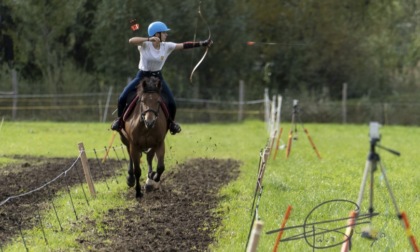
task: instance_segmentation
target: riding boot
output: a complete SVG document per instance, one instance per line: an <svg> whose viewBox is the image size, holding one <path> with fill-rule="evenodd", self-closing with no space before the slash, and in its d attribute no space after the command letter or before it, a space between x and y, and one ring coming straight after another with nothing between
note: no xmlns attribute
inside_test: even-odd
<svg viewBox="0 0 420 252"><path fill-rule="evenodd" d="M169 126L170 133L173 135L174 135L181 132L181 128L179 124L178 124L174 121L172 121Z"/></svg>
<svg viewBox="0 0 420 252"><path fill-rule="evenodd" d="M121 118L119 117L116 119L115 119L111 126L111 129L115 131L120 131L121 129Z"/></svg>

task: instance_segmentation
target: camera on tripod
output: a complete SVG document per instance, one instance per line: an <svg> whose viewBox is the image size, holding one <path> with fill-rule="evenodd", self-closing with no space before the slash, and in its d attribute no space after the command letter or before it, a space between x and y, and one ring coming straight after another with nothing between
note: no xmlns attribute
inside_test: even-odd
<svg viewBox="0 0 420 252"><path fill-rule="evenodd" d="M294 99L293 102L293 108L297 108L298 104L298 100L296 99Z"/></svg>
<svg viewBox="0 0 420 252"><path fill-rule="evenodd" d="M294 99L293 102L293 114L298 114L299 110L298 105L299 101L296 99Z"/></svg>
<svg viewBox="0 0 420 252"><path fill-rule="evenodd" d="M369 135L371 140L380 141L380 136L379 129L381 126L382 125L377 122L370 122L370 126Z"/></svg>

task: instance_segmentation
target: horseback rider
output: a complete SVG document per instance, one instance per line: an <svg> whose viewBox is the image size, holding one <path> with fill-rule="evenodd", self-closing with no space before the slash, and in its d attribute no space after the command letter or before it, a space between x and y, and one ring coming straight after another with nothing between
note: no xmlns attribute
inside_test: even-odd
<svg viewBox="0 0 420 252"><path fill-rule="evenodd" d="M180 125L175 122L176 108L176 104L172 93L169 87L165 81L162 74L162 69L165 62L169 55L175 50L188 49L202 46L206 47L210 47L213 42L212 40L208 40L197 42L186 42L182 43L166 42L168 34L167 33L170 29L163 22L155 21L148 26L148 37L133 37L129 39L129 43L137 46L140 54L139 70L136 76L124 89L120 95L118 101L117 119L112 124L111 129L117 131L121 130L123 123L122 118L129 94L133 92L141 79L144 77L156 76L162 81L162 90L161 94L167 105L170 117L169 119L169 132L173 135L182 131Z"/></svg>

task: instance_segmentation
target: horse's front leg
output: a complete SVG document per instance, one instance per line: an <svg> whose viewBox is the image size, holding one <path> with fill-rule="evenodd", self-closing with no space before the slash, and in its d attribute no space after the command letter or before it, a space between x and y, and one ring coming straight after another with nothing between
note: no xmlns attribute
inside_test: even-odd
<svg viewBox="0 0 420 252"><path fill-rule="evenodd" d="M140 164L141 152L132 151L130 154L130 156L132 160L135 180L135 184L136 196L137 198L141 198L143 195L142 191L141 193L140 181L141 173Z"/></svg>
<svg viewBox="0 0 420 252"><path fill-rule="evenodd" d="M163 173L165 169L164 159L165 155L165 144L163 141L162 143L156 151L157 163L157 176L153 178L157 182L159 182Z"/></svg>
<svg viewBox="0 0 420 252"><path fill-rule="evenodd" d="M158 188L158 186L154 180L154 176L155 178L157 176L156 172L153 171L153 159L155 155L155 150L150 150L147 154L148 173L147 179L146 181L145 188L146 192L149 192L153 190Z"/></svg>
<svg viewBox="0 0 420 252"><path fill-rule="evenodd" d="M149 169L148 180L147 178L146 189L147 191L151 191L153 189L158 189L160 186L160 182L161 176L165 169L164 160L165 151L165 147L164 142L156 149L155 155L156 153L157 161L157 171L155 172L150 168ZM154 159L152 155L150 160ZM149 167L151 167L151 163L150 165ZM149 160L149 155L148 158Z"/></svg>
<svg viewBox="0 0 420 252"><path fill-rule="evenodd" d="M127 180L127 184L129 187L133 187L135 184L134 170L133 165L133 161L131 157L131 154L129 158L128 173Z"/></svg>
<svg viewBox="0 0 420 252"><path fill-rule="evenodd" d="M153 149L148 152L147 153L147 157L148 173L148 178L153 178L154 174L153 169L153 164L152 166L154 155L155 155L155 151Z"/></svg>

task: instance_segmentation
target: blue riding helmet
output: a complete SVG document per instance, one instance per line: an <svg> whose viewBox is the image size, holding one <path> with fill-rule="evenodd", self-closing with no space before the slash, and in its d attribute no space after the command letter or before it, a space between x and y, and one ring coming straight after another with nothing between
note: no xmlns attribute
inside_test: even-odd
<svg viewBox="0 0 420 252"><path fill-rule="evenodd" d="M166 32L170 30L163 22L157 21L152 23L148 26L148 35L151 36L152 36L159 32Z"/></svg>

